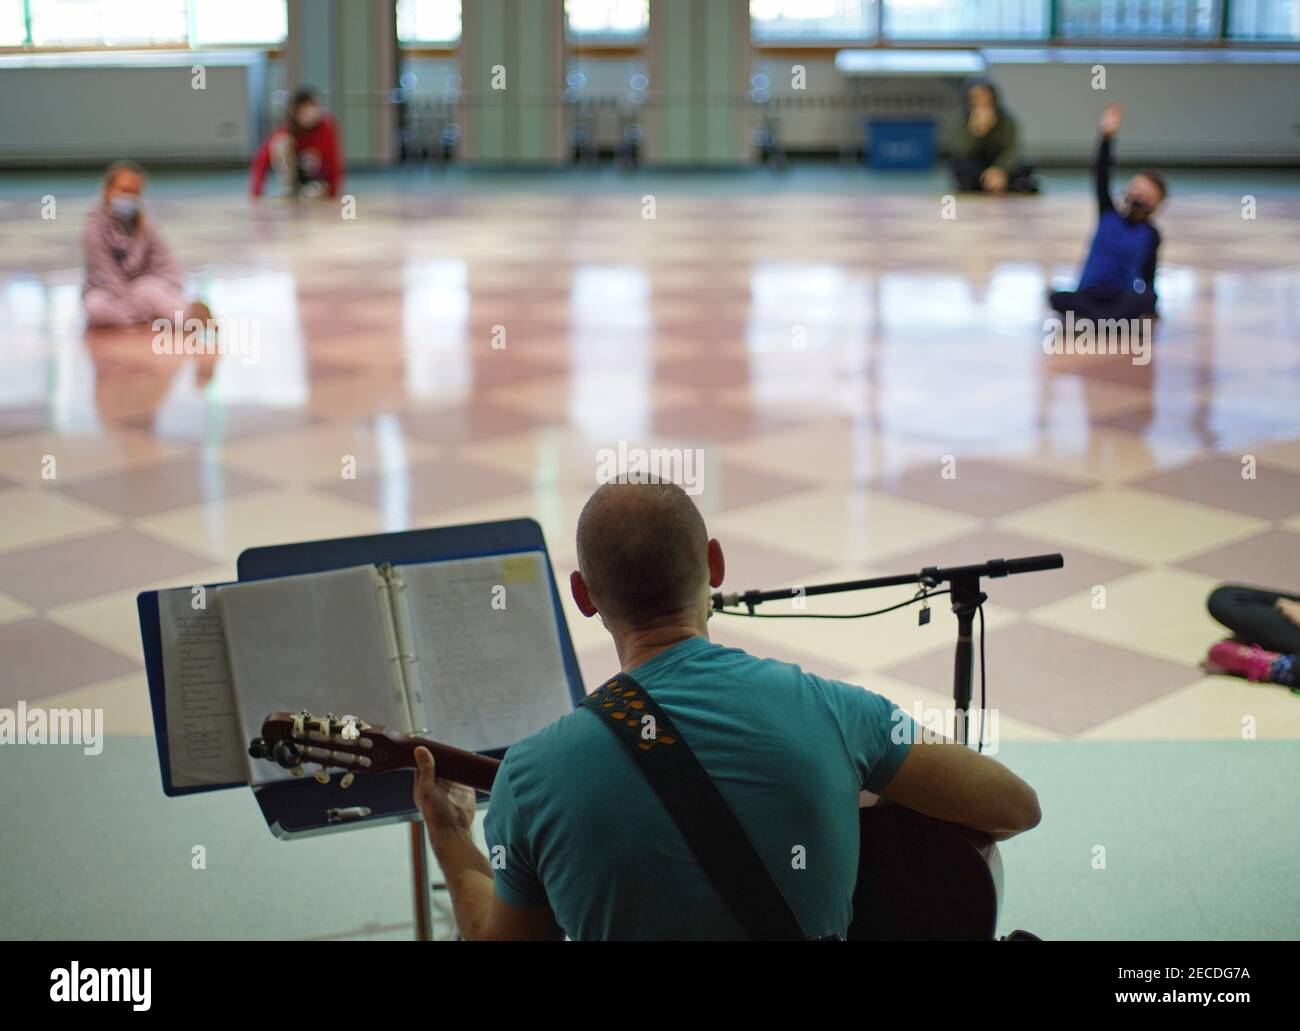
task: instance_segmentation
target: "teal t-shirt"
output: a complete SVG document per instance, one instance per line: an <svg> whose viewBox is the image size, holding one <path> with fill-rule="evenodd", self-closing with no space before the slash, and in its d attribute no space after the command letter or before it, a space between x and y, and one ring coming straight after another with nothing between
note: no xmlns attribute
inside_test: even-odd
<svg viewBox="0 0 1300 1031"><path fill-rule="evenodd" d="M859 790L880 791L892 779L914 738L909 718L890 701L861 687L819 677L789 663L755 657L695 636L629 671L668 714L714 780L782 889L807 935L846 934L859 857ZM573 939L743 939L746 934L700 868L665 809L621 744L593 712L580 708L511 747L495 781L484 829L490 857L496 857L495 891L507 904L528 908L550 905L561 928Z"/></svg>

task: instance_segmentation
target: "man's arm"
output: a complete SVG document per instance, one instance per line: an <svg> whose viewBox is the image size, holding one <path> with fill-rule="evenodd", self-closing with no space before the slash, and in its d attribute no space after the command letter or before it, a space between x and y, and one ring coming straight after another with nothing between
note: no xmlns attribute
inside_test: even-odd
<svg viewBox="0 0 1300 1031"><path fill-rule="evenodd" d="M494 892L492 872L487 859L479 850L467 830L438 827L428 824L429 838L450 893L457 927L465 940L558 940L562 934L549 907L529 909L512 906Z"/></svg>
<svg viewBox="0 0 1300 1031"><path fill-rule="evenodd" d="M557 940L563 936L549 907L526 908L509 905L495 891L491 865L472 839L471 830L474 817L474 792L470 789L438 780L432 755L423 747L416 750L417 772L414 794L416 803L424 818L431 844L448 888L457 925L463 938L470 940Z"/></svg>
<svg viewBox="0 0 1300 1031"><path fill-rule="evenodd" d="M862 788L928 816L951 821L989 834L999 840L1036 826L1041 815L1036 794L1029 785L992 758L938 736L924 735L918 725L887 698L857 686L805 674L819 688L841 730L846 750L861 775Z"/></svg>
<svg viewBox="0 0 1300 1031"><path fill-rule="evenodd" d="M898 770L879 794L884 798L932 817L949 821L987 833L995 840L1002 840L1035 827L1042 818L1037 795L1029 785L996 760L946 739L931 741L916 740L908 750Z"/></svg>

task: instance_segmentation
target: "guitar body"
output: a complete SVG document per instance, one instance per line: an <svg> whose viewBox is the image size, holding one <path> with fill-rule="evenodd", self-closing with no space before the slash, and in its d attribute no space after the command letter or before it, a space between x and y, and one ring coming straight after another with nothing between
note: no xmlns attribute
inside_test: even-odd
<svg viewBox="0 0 1300 1031"><path fill-rule="evenodd" d="M1002 887L1002 865L996 845L988 836L961 826L929 818L908 809L882 802L860 809L860 860L848 940L994 940Z"/></svg>

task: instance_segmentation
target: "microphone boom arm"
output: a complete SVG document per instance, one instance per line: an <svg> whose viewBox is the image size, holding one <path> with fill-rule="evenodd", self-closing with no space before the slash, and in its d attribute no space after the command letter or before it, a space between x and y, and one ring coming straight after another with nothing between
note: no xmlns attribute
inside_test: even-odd
<svg viewBox="0 0 1300 1031"><path fill-rule="evenodd" d="M1010 575L1063 568L1064 560L1061 554L1055 553L1011 559L996 559L980 564L950 567L925 567L919 573L772 590L751 590L736 594L716 592L712 595L713 609L718 611L744 604L752 616L757 605L770 601L916 584L927 590L947 581L950 585L952 609L958 620L958 638L954 660L954 700L957 716L956 731L959 742L966 743L969 731L969 707L971 702L973 653L972 634L974 616L987 597L979 588L980 577L999 578Z"/></svg>

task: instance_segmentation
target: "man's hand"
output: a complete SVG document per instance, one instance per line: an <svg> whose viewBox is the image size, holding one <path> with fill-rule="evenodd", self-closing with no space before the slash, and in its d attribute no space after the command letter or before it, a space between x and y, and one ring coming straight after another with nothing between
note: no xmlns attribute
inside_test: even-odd
<svg viewBox="0 0 1300 1031"><path fill-rule="evenodd" d="M430 832L449 830L468 832L472 826L475 813L475 793L471 788L436 778L435 760L429 750L419 746L414 753L417 765L417 773L413 794L415 803L419 809Z"/></svg>
<svg viewBox="0 0 1300 1031"><path fill-rule="evenodd" d="M1123 120L1124 113L1122 105L1118 103L1112 103L1105 108L1100 121L1100 130L1103 136L1112 137L1118 130Z"/></svg>
<svg viewBox="0 0 1300 1031"><path fill-rule="evenodd" d="M986 191L993 193L1001 193L1006 189L1008 181L1007 173L1001 168L997 166L991 166L981 174L981 184Z"/></svg>
<svg viewBox="0 0 1300 1031"><path fill-rule="evenodd" d="M1278 598L1275 603L1275 608L1282 616L1295 625L1300 627L1300 601L1293 600L1288 598Z"/></svg>

